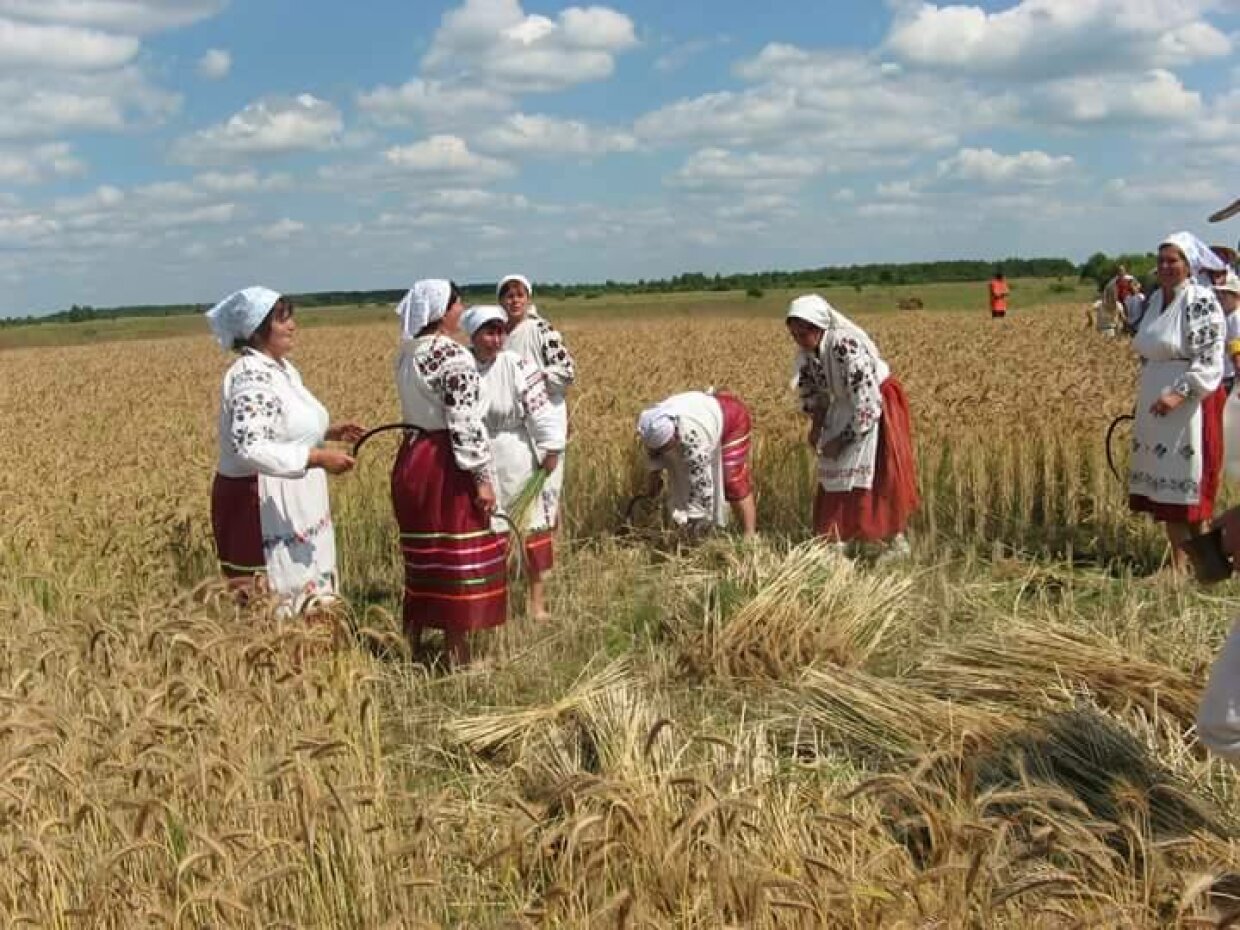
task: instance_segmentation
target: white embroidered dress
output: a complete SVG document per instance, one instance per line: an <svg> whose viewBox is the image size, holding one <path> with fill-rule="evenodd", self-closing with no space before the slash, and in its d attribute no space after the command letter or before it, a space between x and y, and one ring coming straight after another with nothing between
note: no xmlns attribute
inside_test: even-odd
<svg viewBox="0 0 1240 930"><path fill-rule="evenodd" d="M524 319L508 333L505 350L515 354L543 373L550 405L561 429L567 436L568 422L566 395L576 378L575 363L560 333L538 314L536 307L531 304ZM558 466L546 482L544 493L553 493L556 502L550 517L553 525L557 523L564 476L565 458L562 454Z"/></svg>
<svg viewBox="0 0 1240 930"><path fill-rule="evenodd" d="M1140 317L1132 348L1143 358L1135 414L1129 484L1130 493L1158 503L1190 506L1199 504L1203 469L1202 399L1220 386L1223 369L1225 319L1212 290L1188 281L1179 288L1169 306L1164 307L1162 289L1155 290L1146 303L1130 302L1130 314ZM1186 401L1165 416L1155 416L1149 409L1166 390L1184 395Z"/></svg>
<svg viewBox="0 0 1240 930"><path fill-rule="evenodd" d="M280 362L247 348L224 377L219 415L220 454L217 471L229 478L257 476L263 549L269 589L281 600L281 611L300 612L312 598L334 597L338 588L336 547L325 471L307 467L310 451L323 442L329 423L328 412L305 386L295 366L287 359Z"/></svg>
<svg viewBox="0 0 1240 930"><path fill-rule="evenodd" d="M822 426L818 442L818 481L823 490L832 493L872 488L875 473L882 406L881 384L889 377L890 371L871 339L854 324L838 322L825 330L817 352L799 352L796 383L804 413L821 417ZM828 442L837 438L843 439L843 447L834 458L823 451Z"/></svg>
<svg viewBox="0 0 1240 930"><path fill-rule="evenodd" d="M678 443L662 455L647 455L647 468L652 472L666 470L669 476L667 502L673 521L679 525L712 524L720 528L727 525L728 515L725 493L722 454L723 412L717 399L711 393L696 391L673 395L657 406L675 420Z"/></svg>
<svg viewBox="0 0 1240 930"><path fill-rule="evenodd" d="M552 452L562 452L565 444L564 420L556 414L549 400L543 373L511 351L503 350L489 363L479 365L483 416L490 442L500 508L506 511L534 476L544 456ZM522 532L537 532L554 528L559 502L559 489L545 487L531 508ZM508 532L508 526L497 520L493 527L496 532Z"/></svg>

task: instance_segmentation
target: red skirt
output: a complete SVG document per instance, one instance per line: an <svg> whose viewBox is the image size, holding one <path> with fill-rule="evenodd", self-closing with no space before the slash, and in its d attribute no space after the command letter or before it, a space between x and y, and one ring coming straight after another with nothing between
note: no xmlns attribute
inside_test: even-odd
<svg viewBox="0 0 1240 930"><path fill-rule="evenodd" d="M738 397L726 391L719 391L714 395L721 408L723 420L721 448L725 499L730 502L741 501L752 494L752 473L750 463L751 441L751 418L748 409Z"/></svg>
<svg viewBox="0 0 1240 930"><path fill-rule="evenodd" d="M400 532L405 574L403 617L406 632L415 633L426 627L456 632L486 629L504 624L507 612L506 537L495 533L473 504L474 478L457 467L447 431L422 432L402 444L391 475L391 497Z"/></svg>
<svg viewBox="0 0 1240 930"><path fill-rule="evenodd" d="M813 507L814 533L846 542L887 540L905 531L910 518L919 505L916 470L911 434L911 424L907 402L902 386L894 376L889 376L881 386L882 405L874 476L871 488L839 492L827 492L819 484Z"/></svg>
<svg viewBox="0 0 1240 930"><path fill-rule="evenodd" d="M250 578L267 571L263 546L257 477L228 477L216 474L212 485L211 502L211 523L221 572L230 579Z"/></svg>
<svg viewBox="0 0 1240 930"><path fill-rule="evenodd" d="M1161 503L1142 495L1129 495L1129 508L1134 512L1150 514L1157 522L1174 523L1199 523L1212 519L1221 476L1224 454L1223 427L1223 414L1227 397L1226 391L1220 387L1202 399L1202 473L1198 503L1194 505Z"/></svg>
<svg viewBox="0 0 1240 930"><path fill-rule="evenodd" d="M526 534L524 551L525 559L525 569L530 576L542 576L550 572L554 566L554 530L542 530Z"/></svg>

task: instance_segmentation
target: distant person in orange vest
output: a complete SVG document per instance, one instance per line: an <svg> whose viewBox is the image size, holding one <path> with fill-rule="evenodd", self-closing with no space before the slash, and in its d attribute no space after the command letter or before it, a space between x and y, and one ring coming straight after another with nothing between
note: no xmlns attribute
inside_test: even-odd
<svg viewBox="0 0 1240 930"><path fill-rule="evenodd" d="M1002 269L998 269L989 283L989 298L991 315L992 319L1000 319L1005 317L1007 309L1007 301L1010 291Z"/></svg>

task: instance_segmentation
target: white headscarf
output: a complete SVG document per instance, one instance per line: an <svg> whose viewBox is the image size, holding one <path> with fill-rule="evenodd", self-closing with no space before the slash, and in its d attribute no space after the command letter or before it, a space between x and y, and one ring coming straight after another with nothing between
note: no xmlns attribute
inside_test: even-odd
<svg viewBox="0 0 1240 930"><path fill-rule="evenodd" d="M861 342L868 352L881 363L882 357L876 345L865 331L817 294L808 294L792 300L786 318L794 318L802 320L823 330L834 330L845 333Z"/></svg>
<svg viewBox="0 0 1240 930"><path fill-rule="evenodd" d="M467 309L462 318L462 327L470 338L480 329L490 323L495 322L506 324L507 320L507 315L501 307L494 305L475 305Z"/></svg>
<svg viewBox="0 0 1240 930"><path fill-rule="evenodd" d="M507 284L511 282L518 282L522 284L527 292L527 296L532 297L533 291L532 286L528 278L519 274L509 274L502 278L497 285L496 293L497 299L501 297L504 289Z"/></svg>
<svg viewBox="0 0 1240 930"><path fill-rule="evenodd" d="M414 339L423 328L443 318L447 312L452 290L451 282L444 279L423 279L416 282L397 306L395 312L401 317L402 339Z"/></svg>
<svg viewBox="0 0 1240 930"><path fill-rule="evenodd" d="M1184 255L1190 266L1191 273L1195 276L1203 271L1224 271L1227 267L1226 263L1214 253L1210 247L1195 235L1186 231L1181 231L1168 236L1159 244L1159 248L1165 245L1172 245L1178 248Z"/></svg>
<svg viewBox="0 0 1240 930"><path fill-rule="evenodd" d="M207 320L216 339L223 348L231 349L237 340L248 340L263 322L281 296L278 292L264 287L254 286L233 293L219 302L206 313Z"/></svg>
<svg viewBox="0 0 1240 930"><path fill-rule="evenodd" d="M664 405L660 404L643 411L637 421L637 431L643 444L651 452L662 448L670 443L675 436L675 420Z"/></svg>

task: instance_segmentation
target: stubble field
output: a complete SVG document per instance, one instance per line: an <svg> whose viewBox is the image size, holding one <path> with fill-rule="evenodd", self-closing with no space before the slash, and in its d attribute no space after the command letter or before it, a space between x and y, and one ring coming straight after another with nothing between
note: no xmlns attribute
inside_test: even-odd
<svg viewBox="0 0 1240 930"><path fill-rule="evenodd" d="M0 546L0 915L42 927L1150 927L1215 925L1236 860L1234 774L1195 745L1190 726L1205 669L1227 628L1235 588L1201 590L1158 574L1165 552L1156 529L1130 517L1101 450L1106 423L1130 407L1136 369L1126 349L1084 330L1081 304L1047 292L996 325L979 309L858 313L906 386L912 407L925 505L914 530L914 560L896 568L844 563L807 542L811 465L790 386L792 350L778 317L783 298L676 298L647 307L548 307L578 359L564 536L546 624L520 617L478 644L479 666L450 675L409 664L395 619L401 579L386 484L395 440L376 439L331 490L350 616L338 629L279 624L229 604L216 581L207 512L222 356L203 332L181 337L1 351ZM736 390L755 411L760 543L748 548L725 536L680 550L645 513L635 532L622 532L620 513L636 478L632 423L640 407L673 391L713 385ZM374 425L399 418L391 372L396 322L384 311L344 326L328 315L303 329L295 358L307 382L334 414Z"/></svg>

